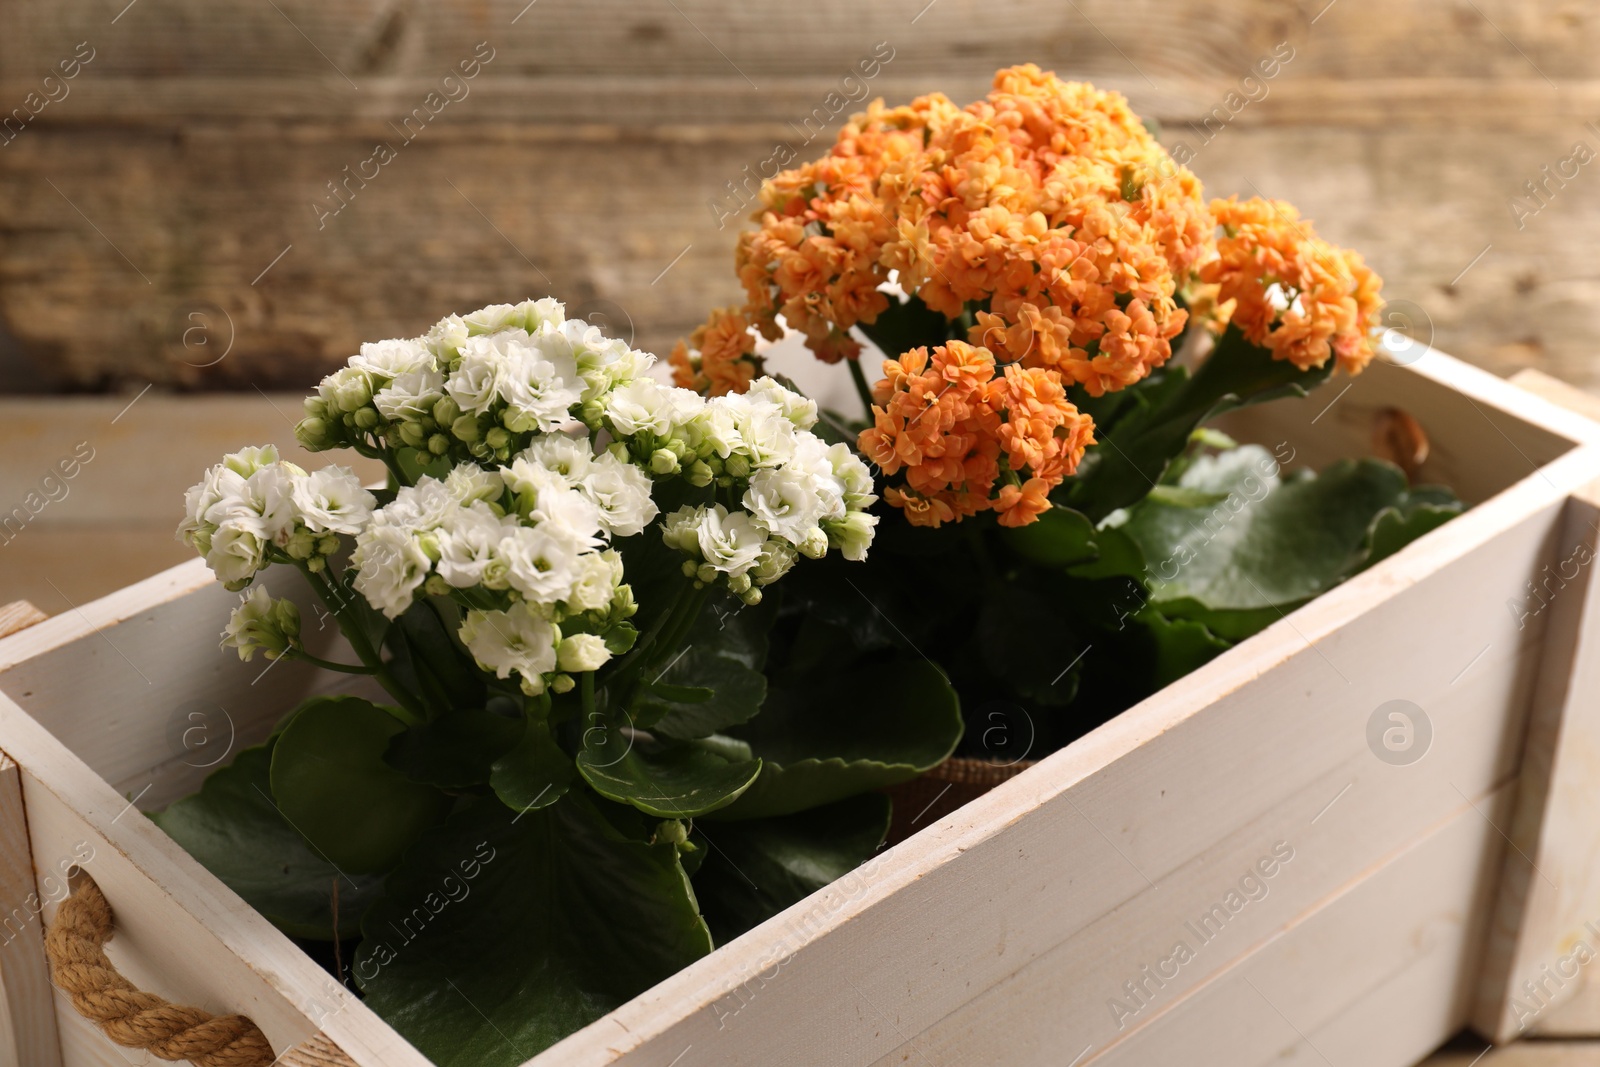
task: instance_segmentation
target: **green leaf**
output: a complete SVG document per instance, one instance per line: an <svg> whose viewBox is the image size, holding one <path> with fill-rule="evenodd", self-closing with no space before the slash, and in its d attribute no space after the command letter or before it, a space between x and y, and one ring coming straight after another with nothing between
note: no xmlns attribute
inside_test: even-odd
<svg viewBox="0 0 1600 1067"><path fill-rule="evenodd" d="M240 750L232 763L210 774L198 792L149 817L198 861L289 936L333 941L333 887L338 881L339 937L347 938L357 934L362 914L381 888L378 877L343 875L326 859L316 854L301 835L288 824L271 799L269 775L272 743Z"/></svg>
<svg viewBox="0 0 1600 1067"><path fill-rule="evenodd" d="M424 835L393 876L363 925L365 936L353 968L369 1006L439 1067L514 1067L709 952L712 943L673 844L626 837L587 797L575 792L550 807L519 815L489 801L473 805Z"/></svg>
<svg viewBox="0 0 1600 1067"><path fill-rule="evenodd" d="M1028 580L992 584L978 619L976 642L990 676L1014 693L1044 707L1066 707L1077 693L1074 669L1093 639L1084 635L1079 626L1081 607L1071 594L1075 591L1053 574L1034 575Z"/></svg>
<svg viewBox="0 0 1600 1067"><path fill-rule="evenodd" d="M1109 430L1097 433L1100 442L1090 449L1076 475L1063 486L1062 499L1098 522L1118 508L1133 504L1160 480L1168 464L1183 451L1193 431L1206 420L1233 409L1288 395L1304 395L1329 377L1334 361L1317 370L1301 371L1288 362L1272 359L1269 349L1251 344L1231 324L1192 378L1181 368L1172 368L1125 390L1139 406L1135 409L1122 408L1120 417Z"/></svg>
<svg viewBox="0 0 1600 1067"><path fill-rule="evenodd" d="M423 830L444 817L452 799L430 786L410 781L382 759L392 737L405 727L391 714L375 704L355 697L320 697L307 702L278 737L272 755L270 776L273 797L284 817L328 860L343 870L360 873L388 870Z"/></svg>
<svg viewBox="0 0 1600 1067"><path fill-rule="evenodd" d="M1153 608L1147 606L1131 617L1143 626L1155 645L1153 691L1182 678L1230 647L1230 642L1220 638L1199 622L1168 619Z"/></svg>
<svg viewBox="0 0 1600 1067"><path fill-rule="evenodd" d="M883 843L889 829L890 805L887 795L868 793L800 813L772 818L714 824L708 833L705 824L698 825L695 834L712 845L692 882L703 913L717 943L723 944L843 876L871 857Z"/></svg>
<svg viewBox="0 0 1600 1067"><path fill-rule="evenodd" d="M385 761L412 781L455 790L489 782L492 764L516 745L523 733L523 721L479 708L444 713L432 722L407 729L392 738L385 753Z"/></svg>
<svg viewBox="0 0 1600 1067"><path fill-rule="evenodd" d="M1152 606L1168 618L1199 621L1221 638L1240 639L1333 586L1399 543L1428 530L1453 513L1428 491L1415 503L1400 469L1373 459L1340 461L1318 476L1298 475L1278 484L1273 457L1259 446L1242 447L1197 461L1182 475L1181 486L1221 496L1220 501L1190 506L1150 497L1132 509L1120 529L1139 545L1147 561Z"/></svg>
<svg viewBox="0 0 1600 1067"><path fill-rule="evenodd" d="M714 818L754 818L789 814L910 779L948 758L960 739L963 727L957 695L939 669L924 659L884 659L848 671L812 674L804 688L773 689L761 715L733 732L764 762L760 776L744 795Z"/></svg>
<svg viewBox="0 0 1600 1067"><path fill-rule="evenodd" d="M769 597L757 606L747 606L732 596L720 595L705 607L687 634L683 650L674 656L662 671L641 683L632 712L634 724L668 738L691 739L708 736L749 720L759 711L766 696L767 681L762 672L768 652L768 634L777 615L777 597Z"/></svg>
<svg viewBox="0 0 1600 1067"><path fill-rule="evenodd" d="M689 742L657 742L610 719L586 729L576 762L579 773L602 796L628 804L648 814L672 818L693 818L721 808L735 801L756 779L762 767L759 759L731 760L711 747Z"/></svg>
<svg viewBox="0 0 1600 1067"><path fill-rule="evenodd" d="M548 723L542 720L532 719L526 722L522 736L515 747L494 762L489 782L501 801L515 811L524 812L553 804L565 794L576 775L572 758L553 741Z"/></svg>
<svg viewBox="0 0 1600 1067"><path fill-rule="evenodd" d="M1032 563L1050 567L1066 567L1094 561L1099 554L1094 525L1086 516L1068 507L1056 506L1042 513L1033 523L1018 527L999 527L1001 541L1013 552Z"/></svg>

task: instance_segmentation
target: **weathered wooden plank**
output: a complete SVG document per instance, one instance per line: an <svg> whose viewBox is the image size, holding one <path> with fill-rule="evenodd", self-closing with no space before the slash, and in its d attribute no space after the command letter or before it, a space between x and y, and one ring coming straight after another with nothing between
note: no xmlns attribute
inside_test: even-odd
<svg viewBox="0 0 1600 1067"><path fill-rule="evenodd" d="M10 758L0 752L0 902L4 903L3 942L0 946L0 1063L12 1067L61 1067L62 1061L52 1005L52 988L44 953L42 930L37 904L41 898L35 878L35 858L31 849L19 768ZM39 871L40 876L60 877L62 872L46 868Z"/></svg>

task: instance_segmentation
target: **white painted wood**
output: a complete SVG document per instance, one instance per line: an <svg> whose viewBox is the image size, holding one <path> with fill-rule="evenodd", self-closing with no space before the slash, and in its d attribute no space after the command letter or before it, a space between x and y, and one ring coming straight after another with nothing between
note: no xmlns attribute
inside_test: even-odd
<svg viewBox="0 0 1600 1067"><path fill-rule="evenodd" d="M1600 600L1596 577L1597 531L1600 527L1600 485L1579 492L1569 501L1558 563L1538 585L1550 600L1548 625L1567 639L1549 641L1542 659L1520 775L1518 808L1507 834L1516 847L1508 851L1473 1023L1483 1035L1503 1043L1524 1032L1546 1011L1574 995L1585 966L1600 955L1600 747L1600 711L1593 699L1600 682Z"/></svg>
<svg viewBox="0 0 1600 1067"><path fill-rule="evenodd" d="M0 1005L0 1067L61 1067L62 1062L51 1002L51 983L44 954L42 930L36 906L34 869L18 765L0 752L0 905Z"/></svg>
<svg viewBox="0 0 1600 1067"><path fill-rule="evenodd" d="M303 1041L320 1029L364 1064L427 1067L427 1061L247 905L200 866L10 700L0 696L0 739L20 768L35 868L48 923L64 890L51 876L64 865L80 865L91 872L113 905L118 930L107 951L120 971L137 985L216 1012L240 1012L251 1016L279 1052ZM55 1001L65 1043L77 1041L81 1034L70 1037L73 1008L59 995Z"/></svg>
<svg viewBox="0 0 1600 1067"><path fill-rule="evenodd" d="M1228 968L1140 1030L1083 1061L1101 1067L1141 1067L1148 1064L1217 1064L1221 1067L1275 1063L1308 1036L1338 1064L1411 1064L1459 1020L1467 998L1479 931L1493 897L1497 858L1505 845L1486 817L1509 817L1511 788L1504 787L1476 803L1483 813L1463 802L1452 816L1369 875L1352 879L1335 896L1276 930L1251 954L1236 959ZM1427 1010L1416 998L1406 998L1378 1032L1384 1043L1359 1055L1334 1056L1326 1044L1351 1016L1364 1014L1367 997L1401 981L1416 968L1437 969L1436 956L1447 962L1448 980L1440 982ZM1006 990L1017 993L1025 976L1018 974L986 995L985 1001ZM958 1020L951 1016L935 1030L951 1030ZM936 1062L943 1062L932 1045L922 1045ZM1001 1047L995 1062L1014 1062ZM1460 877L1478 863L1478 878Z"/></svg>

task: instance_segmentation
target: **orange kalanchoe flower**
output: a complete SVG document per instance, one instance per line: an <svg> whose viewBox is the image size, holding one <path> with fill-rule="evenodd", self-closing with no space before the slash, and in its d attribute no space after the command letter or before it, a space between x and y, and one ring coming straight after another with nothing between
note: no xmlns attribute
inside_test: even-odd
<svg viewBox="0 0 1600 1067"><path fill-rule="evenodd" d="M761 371L761 360L755 353L755 341L749 330L749 323L738 309L716 309L705 323L692 333L689 342L695 350L692 354L682 340L676 344L669 358L675 385L712 395L744 391Z"/></svg>
<svg viewBox="0 0 1600 1067"><path fill-rule="evenodd" d="M904 473L904 485L887 487L884 500L902 509L911 524L933 526L994 509L1003 525L1025 525L1049 507L1048 493L1076 469L1093 437L1091 420L1068 401L1059 378L1047 370L1010 365L999 374L991 351L953 340L929 353L925 347L911 350L897 360L884 361L885 377L874 384L873 426L860 433L857 447L889 477Z"/></svg>
<svg viewBox="0 0 1600 1067"><path fill-rule="evenodd" d="M1357 253L1336 247L1317 237L1309 222L1302 221L1293 206L1279 200L1214 200L1210 210L1225 234L1217 241L1217 255L1199 268L1202 281L1216 285L1217 324L1236 324L1249 342L1269 348L1276 359L1289 361L1302 370L1323 366L1332 355L1341 370L1354 374L1362 370L1375 354L1375 332L1384 303L1379 295L1382 282Z"/></svg>
<svg viewBox="0 0 1600 1067"><path fill-rule="evenodd" d="M742 310L720 310L672 355L678 383L710 394L742 390L759 370L753 334L776 341L788 326L826 363L858 358L861 348L851 329L875 327L900 290L951 322L933 334L966 338L888 359L859 448L895 480L882 494L914 524L934 526L993 510L1004 525L1027 525L1049 506L1048 493L1074 472L1093 436L1093 423L1066 398L1073 386L1096 398L1134 385L1165 364L1192 313L1224 327L1231 318L1250 340L1302 369L1336 363L1353 374L1372 359L1381 283L1356 255L1319 240L1288 205L1261 200L1204 202L1199 181L1165 152L1118 94L1059 79L1031 64L1000 70L987 97L961 109L937 93L893 109L878 101L847 123L826 157L780 173L763 185L757 229L740 235L735 263L747 298Z"/></svg>

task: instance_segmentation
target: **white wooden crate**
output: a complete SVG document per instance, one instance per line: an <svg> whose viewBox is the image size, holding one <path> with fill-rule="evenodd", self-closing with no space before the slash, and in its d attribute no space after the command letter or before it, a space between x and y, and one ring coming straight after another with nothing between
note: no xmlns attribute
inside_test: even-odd
<svg viewBox="0 0 1600 1067"><path fill-rule="evenodd" d="M1471 510L1003 785L531 1060L531 1065L934 1064L1412 1064L1466 1023L1497 1039L1513 1037L1529 1015L1522 985L1557 964L1600 912L1600 796L1586 770L1600 760L1600 712L1589 698L1600 670L1600 606L1589 565L1578 564L1539 612L1512 610L1532 581L1593 545L1600 512L1600 425L1431 350L1407 368L1383 363L1310 396L1235 413L1228 429L1270 447L1287 442L1309 466L1368 452L1375 413L1393 405L1418 418L1433 444L1422 478L1454 486ZM207 771L182 736L189 712L224 708L235 746L255 741L302 696L346 681L297 664L242 664L215 644L232 599L196 560L0 641L0 838L0 886L9 912L29 884L48 899L60 864L82 859L117 911L112 958L135 983L174 999L252 1016L280 1052L321 1034L361 1067L419 1067L426 1061L225 887L138 814L195 789ZM0 950L0 1063L76 1067L128 1060L43 985L37 921L24 913L15 942ZM1432 721L1432 746L1418 763L1391 766L1368 749L1368 718L1392 699L1415 701ZM1265 894L1230 911L1229 891L1266 866ZM1581 974L1547 996L1533 1015L1551 1019L1580 986ZM1172 963L1179 940L1193 958Z"/></svg>

